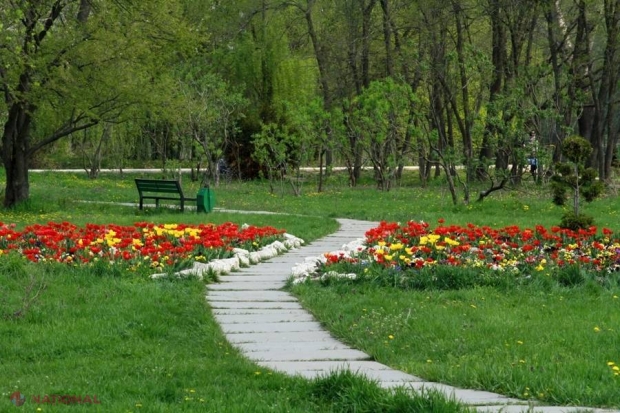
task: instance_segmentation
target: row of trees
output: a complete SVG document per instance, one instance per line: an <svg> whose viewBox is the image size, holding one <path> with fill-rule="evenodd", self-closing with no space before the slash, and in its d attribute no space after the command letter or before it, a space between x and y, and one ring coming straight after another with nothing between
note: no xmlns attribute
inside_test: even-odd
<svg viewBox="0 0 620 413"><path fill-rule="evenodd" d="M531 130L541 138L536 148L558 162L565 137L577 134L587 139L593 149L587 160L603 180L610 178L620 130L618 85L620 70L620 0L240 0L236 1L148 0L11 0L0 5L0 83L4 97L0 110L3 129L1 153L6 172L5 207L28 199L28 166L39 151L53 144L55 150L82 151L94 176L102 157L169 160L176 159L194 162L216 177L218 159L226 158L238 176L253 177L259 169L274 179L284 172L294 178L296 169L307 163L327 168L336 162L347 167L351 186L356 184L363 166L373 166L378 187L388 190L408 163L419 164L422 183L443 168L455 203L459 199L458 188L464 188L463 198L469 200L469 182L484 179L491 184L486 194L510 181L517 182L529 150L523 143ZM452 173L464 165L466 175ZM56 141L69 136L65 145Z"/></svg>

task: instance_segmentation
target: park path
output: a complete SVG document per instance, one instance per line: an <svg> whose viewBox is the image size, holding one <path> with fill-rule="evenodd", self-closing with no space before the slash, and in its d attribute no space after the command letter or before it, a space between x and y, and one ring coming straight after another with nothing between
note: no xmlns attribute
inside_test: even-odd
<svg viewBox="0 0 620 413"><path fill-rule="evenodd" d="M384 388L404 386L413 390L435 389L464 404L474 406L478 412L496 412L511 413L530 412L535 413L620 412L620 410L591 409L582 407L541 406L490 392L458 388L438 383L430 382L374 361L371 356L336 340L302 307L294 296L282 290L295 265L304 262L305 258L340 249L350 241L363 237L366 230L376 226L376 222L339 219L340 229L335 233L259 264L227 275L220 276L220 283L208 285L207 300L228 341L240 350L242 354L260 366L292 375L297 375L309 378L326 375L331 371L346 368L375 380Z"/></svg>

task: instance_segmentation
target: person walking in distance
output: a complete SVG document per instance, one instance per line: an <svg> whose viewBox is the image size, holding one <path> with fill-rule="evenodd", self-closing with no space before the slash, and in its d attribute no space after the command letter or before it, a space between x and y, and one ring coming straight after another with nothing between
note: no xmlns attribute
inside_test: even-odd
<svg viewBox="0 0 620 413"><path fill-rule="evenodd" d="M538 147L535 131L531 131L529 135L529 140L526 145L526 147L528 154L527 162L530 167L530 171L534 179L536 180L537 171L538 167L538 159L537 155L538 151L537 145Z"/></svg>

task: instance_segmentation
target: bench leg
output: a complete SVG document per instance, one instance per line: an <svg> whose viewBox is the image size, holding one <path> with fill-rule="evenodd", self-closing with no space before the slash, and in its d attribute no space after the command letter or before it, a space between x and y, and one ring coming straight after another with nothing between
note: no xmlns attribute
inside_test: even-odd
<svg viewBox="0 0 620 413"><path fill-rule="evenodd" d="M139 204L139 209L142 210L143 208L143 199L141 196Z"/></svg>

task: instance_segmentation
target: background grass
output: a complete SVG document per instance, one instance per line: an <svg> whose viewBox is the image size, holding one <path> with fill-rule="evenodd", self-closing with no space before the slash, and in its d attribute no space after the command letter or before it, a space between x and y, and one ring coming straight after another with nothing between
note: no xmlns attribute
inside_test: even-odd
<svg viewBox="0 0 620 413"><path fill-rule="evenodd" d="M377 191L368 171L356 188L348 188L344 173L333 174L327 181L324 192L316 192L315 175L309 175L298 198L293 196L290 185L284 182L275 186L272 194L267 182L258 181L223 183L214 190L217 208L235 210L283 212L308 216L394 221L421 220L435 224L439 218L445 219L447 224L465 224L470 222L477 225L499 226L516 225L531 227L537 224L548 226L558 225L566 207L557 207L551 203L551 195L546 187L527 181L518 189L495 192L482 202L453 205L445 183L441 177L431 181L425 188L417 184L415 171L406 171L402 184L387 192ZM64 173L47 172L31 174L31 201L17 209L14 219L22 222L26 218L37 221L70 217L75 220L84 215L95 218L100 214L104 220L110 214L121 217L127 214L127 209L110 205L96 205L79 201L138 203L138 196L133 179L137 177L161 178L163 174L136 174L102 173L99 179L89 179L85 173ZM582 205L583 212L595 217L595 225L619 229L620 205L617 194L612 193L592 203ZM189 175L183 175L182 185L187 196L193 196L199 188L199 183L190 181ZM138 213L131 209L131 215L140 217L147 216L153 212ZM471 190L473 198L481 187L473 185ZM184 221L192 214L179 214Z"/></svg>

